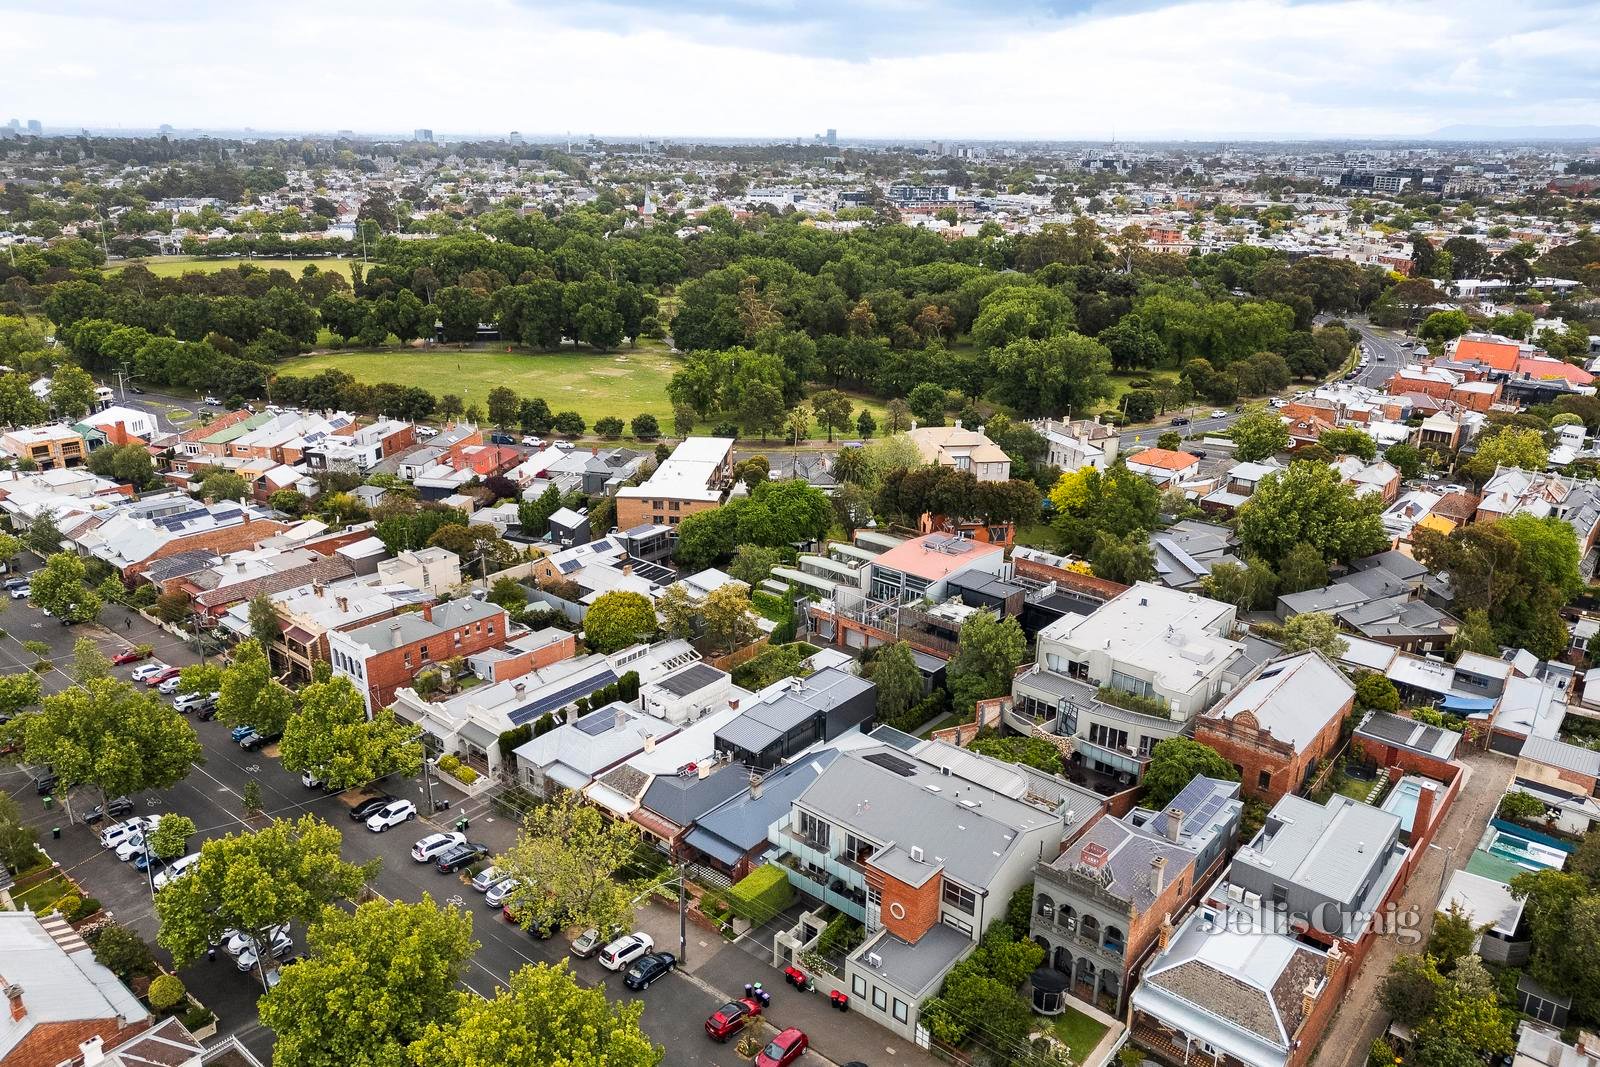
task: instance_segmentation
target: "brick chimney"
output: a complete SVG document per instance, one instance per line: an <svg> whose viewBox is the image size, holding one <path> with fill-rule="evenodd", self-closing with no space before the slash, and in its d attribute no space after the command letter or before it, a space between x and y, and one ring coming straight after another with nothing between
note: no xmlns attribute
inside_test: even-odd
<svg viewBox="0 0 1600 1067"><path fill-rule="evenodd" d="M1436 791L1425 787L1420 789L1412 819L1412 825L1409 835L1409 841L1414 842L1426 834L1431 825Z"/></svg>
<svg viewBox="0 0 1600 1067"><path fill-rule="evenodd" d="M1166 950L1175 931L1170 913L1165 913L1159 927L1157 940L1158 950Z"/></svg>
<svg viewBox="0 0 1600 1067"><path fill-rule="evenodd" d="M1165 882L1164 878L1167 859L1164 855L1157 855L1151 859L1150 886L1153 897L1159 898L1165 887Z"/></svg>
<svg viewBox="0 0 1600 1067"><path fill-rule="evenodd" d="M13 983L6 983L3 987L3 991L9 1003L11 1019L18 1022L27 1016L27 1011L23 1001L23 991L20 985Z"/></svg>
<svg viewBox="0 0 1600 1067"><path fill-rule="evenodd" d="M1328 952L1325 961L1324 972L1326 977L1331 981L1345 963L1347 958L1339 945L1336 941Z"/></svg>
<svg viewBox="0 0 1600 1067"><path fill-rule="evenodd" d="M1309 1018L1314 1010L1317 997L1317 988L1314 980L1308 979L1302 992L1302 1026L1305 1019Z"/></svg>
<svg viewBox="0 0 1600 1067"><path fill-rule="evenodd" d="M433 605L430 603L426 603L422 606L421 613L423 618L430 622L433 620Z"/></svg>
<svg viewBox="0 0 1600 1067"><path fill-rule="evenodd" d="M756 773L751 773L749 780L749 790L751 799L760 799L763 789L763 776Z"/></svg>

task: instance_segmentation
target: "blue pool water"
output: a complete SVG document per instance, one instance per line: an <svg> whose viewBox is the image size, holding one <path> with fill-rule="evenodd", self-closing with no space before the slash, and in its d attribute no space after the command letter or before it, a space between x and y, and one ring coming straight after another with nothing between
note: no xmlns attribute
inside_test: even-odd
<svg viewBox="0 0 1600 1067"><path fill-rule="evenodd" d="M1419 797L1424 786L1420 782L1406 777L1396 784L1382 804L1382 810L1400 817L1402 831L1409 834L1412 828Z"/></svg>
<svg viewBox="0 0 1600 1067"><path fill-rule="evenodd" d="M1561 850L1502 831L1495 831L1486 848L1489 853L1533 871L1545 869L1562 869L1568 856Z"/></svg>

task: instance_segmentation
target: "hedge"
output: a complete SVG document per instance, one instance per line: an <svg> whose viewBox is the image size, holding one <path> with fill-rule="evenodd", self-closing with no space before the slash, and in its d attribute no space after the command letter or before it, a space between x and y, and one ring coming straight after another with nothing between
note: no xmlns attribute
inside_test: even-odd
<svg viewBox="0 0 1600 1067"><path fill-rule="evenodd" d="M794 897L794 890L783 867L775 864L767 864L757 869L729 889L726 894L726 902L731 913L735 916L758 924L768 921L791 904Z"/></svg>

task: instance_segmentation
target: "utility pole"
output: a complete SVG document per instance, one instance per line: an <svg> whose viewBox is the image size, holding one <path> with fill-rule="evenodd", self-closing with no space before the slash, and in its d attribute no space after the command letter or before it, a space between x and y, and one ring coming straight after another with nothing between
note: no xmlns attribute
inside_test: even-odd
<svg viewBox="0 0 1600 1067"><path fill-rule="evenodd" d="M686 863L680 859L678 867L678 883L679 937L680 949L678 957L678 965L683 967L686 963L687 943L687 892Z"/></svg>

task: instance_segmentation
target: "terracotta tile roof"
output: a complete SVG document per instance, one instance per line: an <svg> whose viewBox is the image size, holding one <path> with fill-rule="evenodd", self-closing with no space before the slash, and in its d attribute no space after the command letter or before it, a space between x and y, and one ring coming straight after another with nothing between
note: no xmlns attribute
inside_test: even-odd
<svg viewBox="0 0 1600 1067"><path fill-rule="evenodd" d="M1182 470L1198 462L1199 457L1186 452L1150 447L1126 458L1128 463L1169 470Z"/></svg>
<svg viewBox="0 0 1600 1067"><path fill-rule="evenodd" d="M1481 340L1464 339L1459 342L1454 354L1454 360L1459 361L1476 360L1500 370L1509 371L1516 366L1520 352L1519 346L1513 343Z"/></svg>

